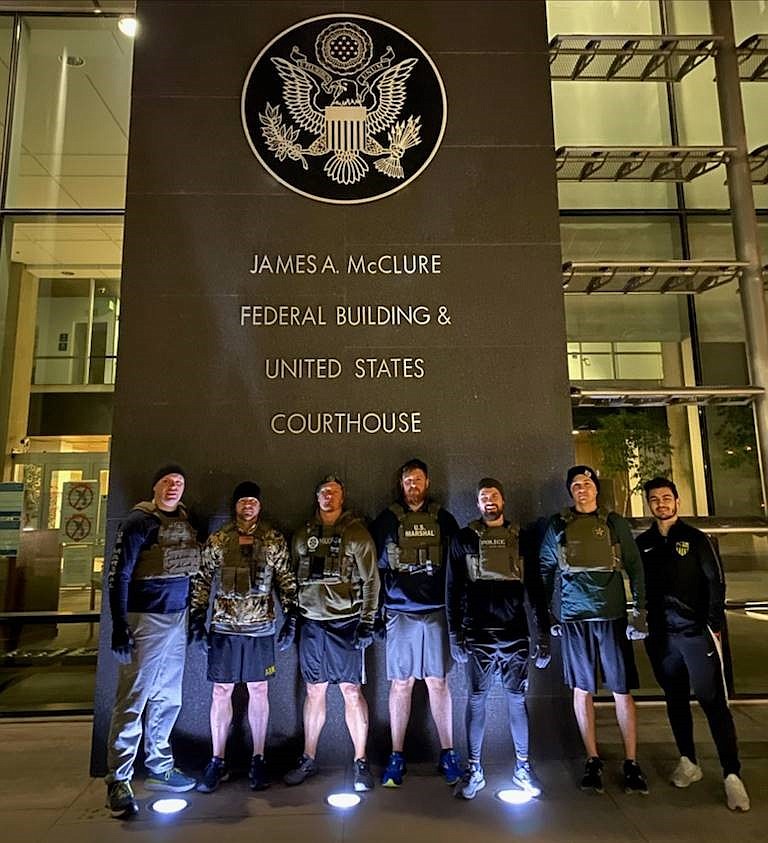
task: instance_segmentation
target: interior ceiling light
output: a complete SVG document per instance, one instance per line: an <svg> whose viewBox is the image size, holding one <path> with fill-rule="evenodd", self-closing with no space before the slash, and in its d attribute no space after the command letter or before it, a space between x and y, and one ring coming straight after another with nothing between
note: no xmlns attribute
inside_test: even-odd
<svg viewBox="0 0 768 843"><path fill-rule="evenodd" d="M183 810L188 806L188 802L184 799L180 798L163 798L155 801L150 806L151 810L159 814L164 815L174 814Z"/></svg>
<svg viewBox="0 0 768 843"><path fill-rule="evenodd" d="M122 15L118 21L118 27L123 34L132 38L136 36L138 28L138 22L136 17L129 15Z"/></svg>
<svg viewBox="0 0 768 843"><path fill-rule="evenodd" d="M359 795L352 793L334 793L329 795L326 801L330 806L341 809L349 809L357 806L361 802L361 798Z"/></svg>
<svg viewBox="0 0 768 843"><path fill-rule="evenodd" d="M59 55L59 61L69 67L76 68L83 67L86 63L85 59L81 56L73 55Z"/></svg>

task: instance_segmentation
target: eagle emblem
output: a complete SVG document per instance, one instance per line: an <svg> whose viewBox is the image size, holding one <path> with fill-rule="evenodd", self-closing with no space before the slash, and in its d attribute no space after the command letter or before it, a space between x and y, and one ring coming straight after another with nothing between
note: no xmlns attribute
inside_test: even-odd
<svg viewBox="0 0 768 843"><path fill-rule="evenodd" d="M396 180L406 176L401 161L407 150L421 143L419 115L411 115L399 121L406 98L407 81L418 58L408 58L398 61L391 47L387 47L377 61L373 62L373 42L367 31L350 20L326 26L315 41L316 64L294 45L288 58L273 56L271 60L283 83L283 100L294 125L285 123L279 105L268 105L259 116L262 134L270 151L280 160L290 158L308 169L307 158L313 156L326 158L323 169L328 178L339 184L352 185L364 178L370 169L366 158L372 158L376 170ZM305 147L300 142L300 129L315 138Z"/></svg>
<svg viewBox="0 0 768 843"><path fill-rule="evenodd" d="M409 35L382 21L354 14L337 14L308 19L283 32L265 47L254 62L243 89L242 114L246 135L255 154L270 173L290 188L321 201L363 203L395 192L419 175L435 155L444 133L447 109L444 86L432 59Z"/></svg>

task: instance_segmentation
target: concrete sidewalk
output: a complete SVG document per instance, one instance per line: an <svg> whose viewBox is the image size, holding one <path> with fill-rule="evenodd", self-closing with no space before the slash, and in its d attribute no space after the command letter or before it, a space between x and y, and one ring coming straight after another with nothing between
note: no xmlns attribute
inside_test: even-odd
<svg viewBox="0 0 768 843"><path fill-rule="evenodd" d="M158 817L146 809L149 794L137 787L143 810L130 823L112 819L104 806L104 784L88 776L91 718L75 719L0 721L0 810L2 838L10 843L140 843L144 841L253 843L256 838L274 843L380 843L430 843L480 843L510 840L628 843L639 841L710 843L744 843L768 840L768 704L733 704L741 748L744 778L752 799L752 812L734 815L725 807L721 775L703 718L697 710L697 735L704 780L687 790L677 790L667 782L677 757L662 705L640 706L640 758L652 791L647 797L625 795L620 787L619 771L622 754L611 706L598 707L601 752L606 761L604 796L582 793L576 786L582 770L582 758L545 762L535 766L546 792L538 799L521 806L506 806L493 797L511 773L511 767L486 767L488 785L472 803L456 799L429 764L412 767L401 790L375 788L356 809L345 814L325 805L325 795L344 786L344 770L326 770L300 787L289 789L278 783L263 793L253 794L242 776L224 785L213 795L189 793L190 808L171 819Z"/></svg>

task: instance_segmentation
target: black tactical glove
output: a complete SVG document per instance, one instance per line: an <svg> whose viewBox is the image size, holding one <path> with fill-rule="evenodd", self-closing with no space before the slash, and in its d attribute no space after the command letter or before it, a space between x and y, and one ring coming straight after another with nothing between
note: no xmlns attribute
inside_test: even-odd
<svg viewBox="0 0 768 843"><path fill-rule="evenodd" d="M374 637L378 640L384 641L386 638L386 621L382 614L377 614L374 619L373 628Z"/></svg>
<svg viewBox="0 0 768 843"><path fill-rule="evenodd" d="M125 620L117 620L113 622L113 627L111 643L111 649L117 661L122 664L130 664L135 646L135 641L133 633Z"/></svg>
<svg viewBox="0 0 768 843"><path fill-rule="evenodd" d="M626 631L626 635L629 640L642 640L646 638L648 633L646 618L646 612L643 610L633 610L629 617Z"/></svg>
<svg viewBox="0 0 768 843"><path fill-rule="evenodd" d="M363 650L372 644L374 639L374 629L371 623L360 621L355 630L353 638L353 646L359 650Z"/></svg>
<svg viewBox="0 0 768 843"><path fill-rule="evenodd" d="M550 643L543 641L538 643L534 651L533 656L535 663L535 667L538 669L544 669L548 667L551 661Z"/></svg>
<svg viewBox="0 0 768 843"><path fill-rule="evenodd" d="M207 643L207 631L205 625L204 619L190 617L187 640L189 645L200 643Z"/></svg>
<svg viewBox="0 0 768 843"><path fill-rule="evenodd" d="M450 633L449 636L450 651L452 659L457 663L463 664L468 661L469 654L465 644L463 641L459 641L457 633Z"/></svg>
<svg viewBox="0 0 768 843"><path fill-rule="evenodd" d="M296 614L290 613L285 616L283 624L279 632L277 640L277 645L280 652L286 651L291 647L295 640L298 620Z"/></svg>

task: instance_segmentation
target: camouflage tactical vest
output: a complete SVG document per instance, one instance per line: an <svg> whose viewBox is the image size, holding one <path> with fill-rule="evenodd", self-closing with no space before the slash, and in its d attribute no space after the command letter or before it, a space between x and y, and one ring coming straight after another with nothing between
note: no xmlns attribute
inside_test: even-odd
<svg viewBox="0 0 768 843"><path fill-rule="evenodd" d="M386 548L388 564L395 571L408 574L425 573L431 576L442 565L442 548L440 527L437 517L439 506L432 502L426 510L414 512L406 509L399 504L392 504L389 508L398 518L398 542L388 542Z"/></svg>
<svg viewBox="0 0 768 843"><path fill-rule="evenodd" d="M565 523L565 542L560 548L560 568L566 571L595 571L608 572L621 568L621 553L620 546L616 540L608 523L608 512L601 507L592 515L580 515L570 510L565 511L562 516Z"/></svg>
<svg viewBox="0 0 768 843"><path fill-rule="evenodd" d="M478 554L466 554L466 560L468 576L471 581L484 580L523 580L523 560L519 553L519 532L514 526L505 526L489 527L481 520L470 522L469 527L478 535L479 543Z"/></svg>
<svg viewBox="0 0 768 843"><path fill-rule="evenodd" d="M187 520L185 511L180 506L179 515L170 516L157 508L153 502L139 504L135 508L151 514L160 521L157 543L140 553L133 574L134 579L148 579L189 576L197 572L200 565L200 550L195 532Z"/></svg>

